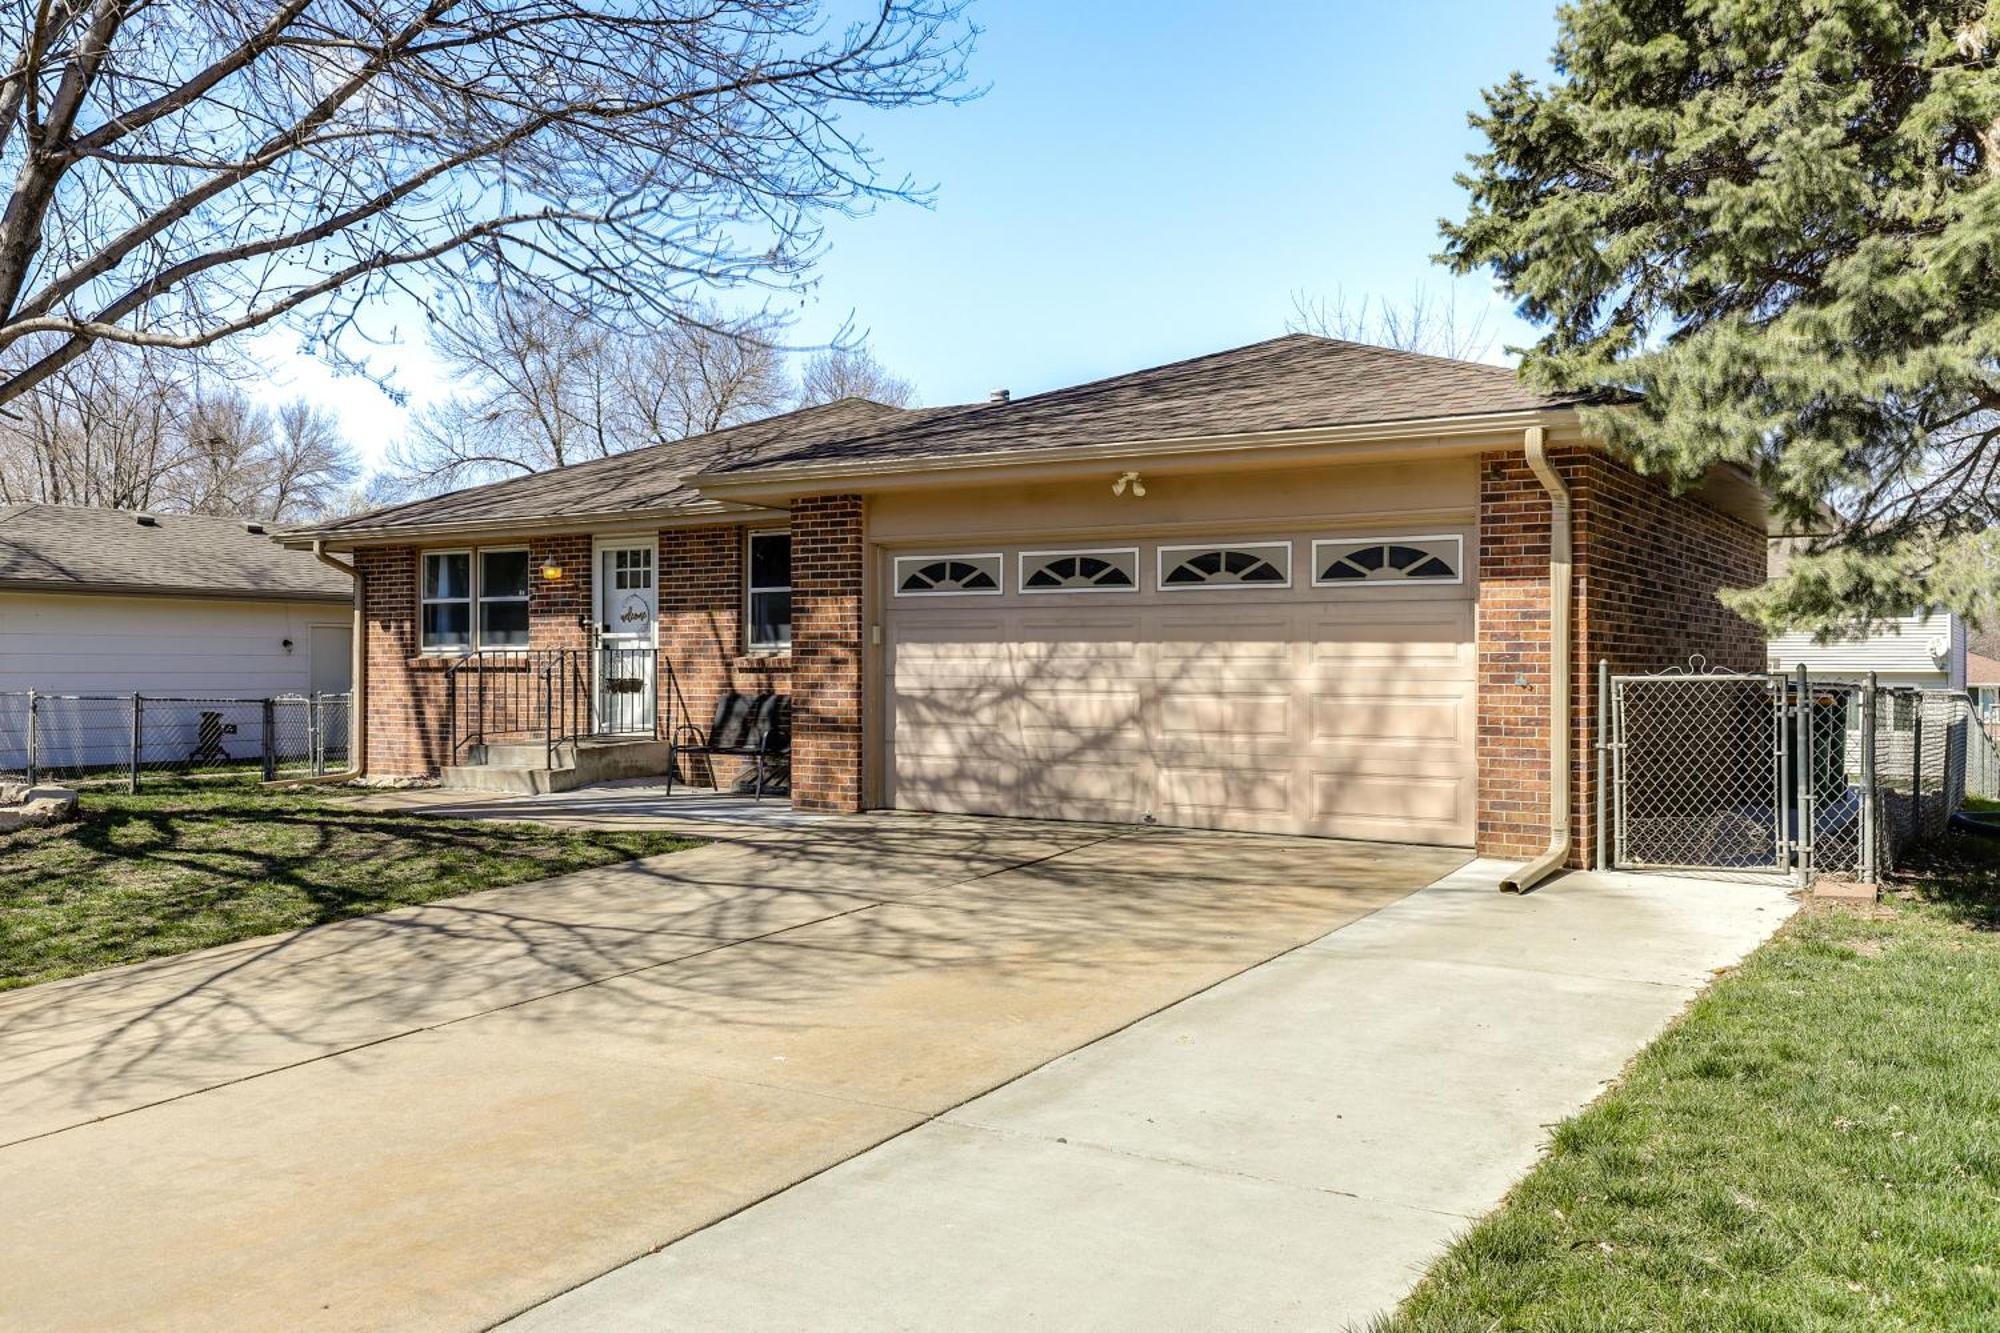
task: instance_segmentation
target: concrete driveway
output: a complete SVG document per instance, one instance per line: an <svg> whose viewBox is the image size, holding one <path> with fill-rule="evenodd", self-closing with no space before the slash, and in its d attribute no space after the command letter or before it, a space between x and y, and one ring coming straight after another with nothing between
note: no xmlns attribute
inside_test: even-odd
<svg viewBox="0 0 2000 1333"><path fill-rule="evenodd" d="M920 1125L1049 1061L1402 898L1465 860L1439 849L958 819L882 816L737 829L698 850L0 995L0 1323L35 1328L479 1328L535 1305ZM1273 1025L1318 1022L1273 1012ZM820 1323L803 1304L789 1321Z"/></svg>
<svg viewBox="0 0 2000 1333"><path fill-rule="evenodd" d="M1359 1328L1399 1299L1459 1230L1494 1206L1544 1149L1548 1126L1579 1109L1722 968L1762 941L1793 909L1780 884L1571 874L1523 898L1496 893L1499 863L1475 863L1430 888L1159 1013L510 1323L510 1333L624 1330L1167 1330Z"/></svg>

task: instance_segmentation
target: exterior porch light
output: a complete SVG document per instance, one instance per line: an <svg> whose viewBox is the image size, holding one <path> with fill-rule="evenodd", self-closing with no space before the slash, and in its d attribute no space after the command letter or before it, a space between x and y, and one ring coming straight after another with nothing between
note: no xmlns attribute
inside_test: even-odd
<svg viewBox="0 0 2000 1333"><path fill-rule="evenodd" d="M563 578L564 570L560 564L548 563L541 568L541 575L544 581L551 582L558 582Z"/></svg>

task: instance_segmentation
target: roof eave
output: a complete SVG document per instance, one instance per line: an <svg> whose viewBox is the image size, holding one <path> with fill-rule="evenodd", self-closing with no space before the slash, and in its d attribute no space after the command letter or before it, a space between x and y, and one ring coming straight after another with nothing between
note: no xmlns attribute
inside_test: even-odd
<svg viewBox="0 0 2000 1333"><path fill-rule="evenodd" d="M701 525L724 519L753 519L783 515L756 505L717 501L703 501L692 504L609 510L516 519L478 519L441 523L288 530L275 538L288 549L308 550L317 542L327 551L350 551L364 547L398 546L443 541L483 541L514 540L557 533L594 532L645 526L664 528Z"/></svg>
<svg viewBox="0 0 2000 1333"><path fill-rule="evenodd" d="M991 477L1036 479L1104 469L1106 465L1141 464L1154 471L1202 471L1222 466L1285 467L1318 460L1352 462L1466 454L1517 443L1517 434L1531 426L1544 426L1553 441L1576 442L1587 438L1573 407L1557 406L1438 418L1404 419L1292 430L1130 440L1055 449L1003 450L929 458L862 459L813 467L781 467L689 475L682 482L711 498L766 503L835 486L872 490L963 484Z"/></svg>
<svg viewBox="0 0 2000 1333"><path fill-rule="evenodd" d="M0 578L0 592L57 593L77 595L102 595L185 598L208 600L289 602L322 602L330 604L351 605L353 597L352 590L331 591L251 589L227 589L190 585L167 586L146 584L102 582L82 583L71 580L51 579Z"/></svg>

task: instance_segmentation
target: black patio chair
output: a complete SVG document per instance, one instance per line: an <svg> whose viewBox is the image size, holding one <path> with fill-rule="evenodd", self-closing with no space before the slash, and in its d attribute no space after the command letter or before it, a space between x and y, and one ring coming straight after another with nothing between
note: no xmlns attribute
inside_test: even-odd
<svg viewBox="0 0 2000 1333"><path fill-rule="evenodd" d="M789 757L791 734L791 706L788 697L767 692L753 696L730 692L719 699L712 723L706 731L691 722L680 725L672 734L665 792L671 795L681 755L726 756L752 759L755 767L754 795L761 802L770 760L780 756Z"/></svg>

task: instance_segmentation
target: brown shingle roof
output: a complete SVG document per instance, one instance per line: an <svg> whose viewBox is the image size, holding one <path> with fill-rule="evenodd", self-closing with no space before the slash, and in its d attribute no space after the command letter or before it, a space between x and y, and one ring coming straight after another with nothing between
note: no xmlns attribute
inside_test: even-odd
<svg viewBox="0 0 2000 1333"><path fill-rule="evenodd" d="M1088 446L1454 417L1567 406L1581 399L1533 394L1504 368L1298 334L1007 402L907 410L850 398L693 438L652 446L567 468L495 482L375 511L314 530L311 535L356 538L432 529L525 523L683 508L703 502L684 477L856 462L941 459Z"/></svg>
<svg viewBox="0 0 2000 1333"><path fill-rule="evenodd" d="M261 531L249 531L242 519L159 513L149 527L133 511L41 504L0 505L0 588L167 593L205 596L345 600L352 597L352 580L306 553L286 549Z"/></svg>
<svg viewBox="0 0 2000 1333"><path fill-rule="evenodd" d="M343 535L463 524L521 522L644 511L663 511L698 504L702 497L680 483L685 475L739 462L747 463L823 439L851 437L892 418L928 415L856 398L848 398L703 435L644 447L560 469L505 479L354 516L313 531Z"/></svg>
<svg viewBox="0 0 2000 1333"><path fill-rule="evenodd" d="M1566 407L1584 400L1578 396L1549 397L1529 391L1510 369L1295 333L1238 348L1014 400L948 409L919 420L897 421L861 436L795 443L790 449L712 467L715 473L898 459L922 460L1157 440L1184 439Z"/></svg>

